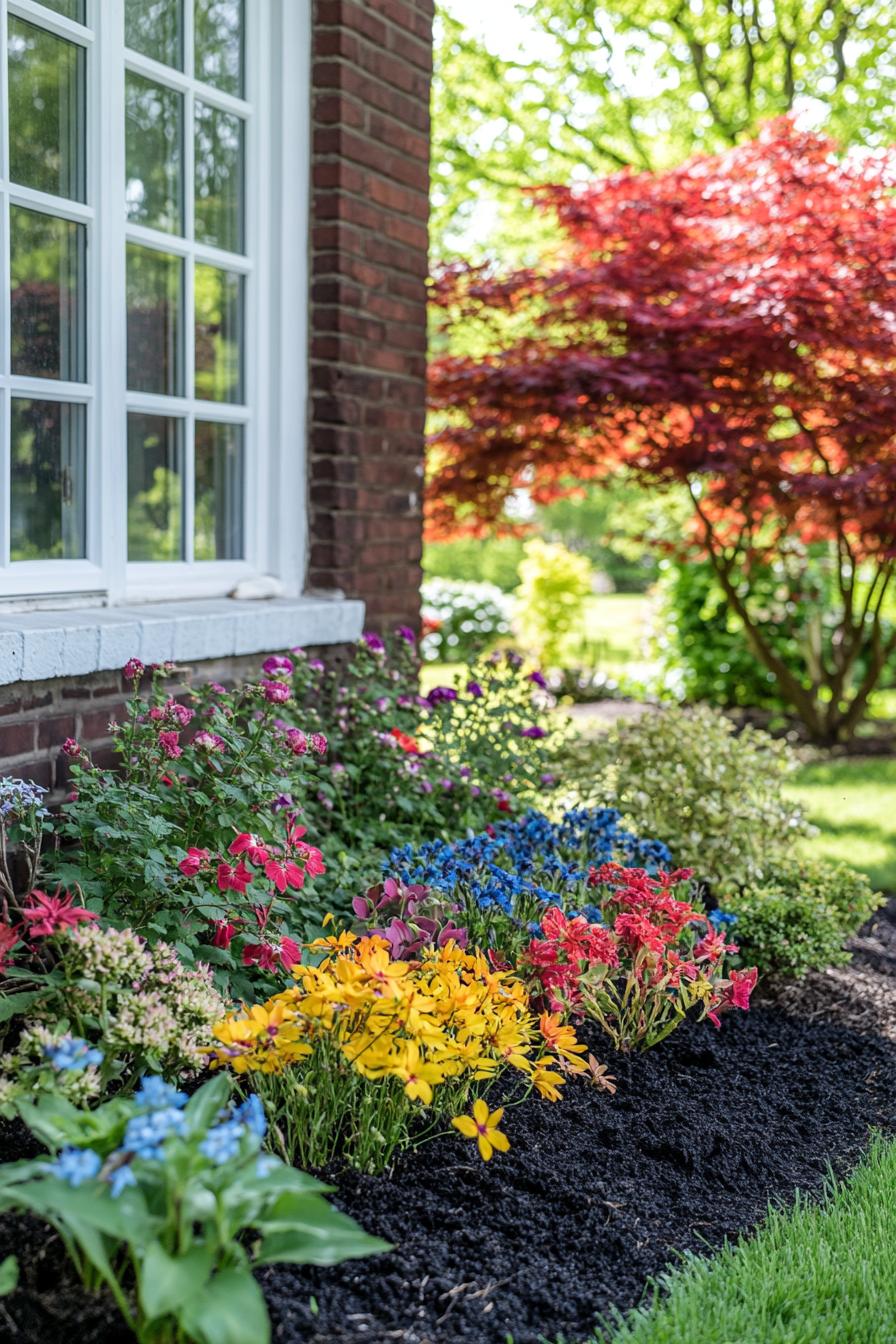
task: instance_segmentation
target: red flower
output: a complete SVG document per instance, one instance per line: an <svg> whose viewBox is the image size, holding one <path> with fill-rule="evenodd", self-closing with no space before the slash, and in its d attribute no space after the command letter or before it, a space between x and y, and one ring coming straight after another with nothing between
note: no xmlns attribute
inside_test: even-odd
<svg viewBox="0 0 896 1344"><path fill-rule="evenodd" d="M242 960L245 966L257 965L262 969L272 971L277 970L278 950L269 943L247 944L243 949Z"/></svg>
<svg viewBox="0 0 896 1344"><path fill-rule="evenodd" d="M276 887L281 894L285 892L288 886L299 890L304 886L305 875L302 869L291 860L280 861L273 859L268 859L264 866L265 875Z"/></svg>
<svg viewBox="0 0 896 1344"><path fill-rule="evenodd" d="M723 989L723 1002L745 1011L749 1010L750 997L758 978L758 969L754 967L746 971L730 970L729 975L730 984Z"/></svg>
<svg viewBox="0 0 896 1344"><path fill-rule="evenodd" d="M711 930L695 943L693 950L695 957L704 958L714 963L720 960L726 953L736 953L739 949L737 945L726 943L723 933Z"/></svg>
<svg viewBox="0 0 896 1344"><path fill-rule="evenodd" d="M213 934L212 941L213 946L224 949L228 949L233 938L237 931L237 925L231 922L223 920L217 920L212 923Z"/></svg>
<svg viewBox="0 0 896 1344"><path fill-rule="evenodd" d="M259 867L265 864L269 858L269 852L259 841L257 837L249 833L240 833L228 847L229 854L236 856L243 854L247 855L249 862Z"/></svg>
<svg viewBox="0 0 896 1344"><path fill-rule="evenodd" d="M308 749L308 740L306 734L300 729L296 728L292 728L286 731L286 741L293 754L298 755L305 755Z"/></svg>
<svg viewBox="0 0 896 1344"><path fill-rule="evenodd" d="M209 852L204 849L192 847L187 850L187 856L177 865L183 876L190 877L196 876L202 866L209 858Z"/></svg>
<svg viewBox="0 0 896 1344"><path fill-rule="evenodd" d="M40 936L50 936L61 929L75 926L79 923L98 919L98 915L82 907L72 906L74 896L69 892L63 897L59 896L60 887L53 897L40 890L35 890L30 893L27 904L22 911L23 917L29 924L29 934L32 938Z"/></svg>
<svg viewBox="0 0 896 1344"><path fill-rule="evenodd" d="M634 952L644 950L661 955L665 949L666 941L661 931L642 913L624 912L617 916L614 925L614 933Z"/></svg>
<svg viewBox="0 0 896 1344"><path fill-rule="evenodd" d="M174 760L182 754L182 748L178 745L179 737L179 732L172 730L167 730L159 733L158 738L158 742L166 757Z"/></svg>
<svg viewBox="0 0 896 1344"><path fill-rule="evenodd" d="M253 879L253 873L245 865L241 859L235 869L225 862L219 863L217 869L217 883L221 891L232 890L243 896Z"/></svg>
<svg viewBox="0 0 896 1344"><path fill-rule="evenodd" d="M299 842L296 846L297 853L303 858L305 869L305 875L312 878L326 873L326 868L321 851L313 846Z"/></svg>
<svg viewBox="0 0 896 1344"><path fill-rule="evenodd" d="M283 967L287 972L291 972L293 968L301 962L301 946L294 940L287 936L281 938L280 949L280 960Z"/></svg>
<svg viewBox="0 0 896 1344"><path fill-rule="evenodd" d="M4 970L8 963L10 953L20 940L18 931L10 925L4 924L0 924L0 971Z"/></svg>
<svg viewBox="0 0 896 1344"><path fill-rule="evenodd" d="M392 737L403 751L409 754L421 754L419 745L414 738L396 727L394 727L389 731Z"/></svg>
<svg viewBox="0 0 896 1344"><path fill-rule="evenodd" d="M73 759L78 757L81 753L82 749L78 743L74 738L67 737L62 746L63 753Z"/></svg>

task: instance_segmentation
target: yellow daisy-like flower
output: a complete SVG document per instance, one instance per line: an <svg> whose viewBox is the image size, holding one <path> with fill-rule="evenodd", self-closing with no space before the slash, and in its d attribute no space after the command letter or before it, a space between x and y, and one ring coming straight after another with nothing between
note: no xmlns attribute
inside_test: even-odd
<svg viewBox="0 0 896 1344"><path fill-rule="evenodd" d="M539 1094L549 1100L554 1101L560 1100L561 1094L559 1090L565 1080L563 1075L552 1070L547 1065L553 1061L547 1059L536 1061L531 1077L532 1083Z"/></svg>
<svg viewBox="0 0 896 1344"><path fill-rule="evenodd" d="M505 1152L510 1148L509 1140L499 1127L503 1114L503 1107L490 1112L486 1101L479 1097L473 1104L471 1115L464 1115L453 1118L451 1123L465 1137L476 1139L480 1155L484 1161L489 1161L494 1151Z"/></svg>
<svg viewBox="0 0 896 1344"><path fill-rule="evenodd" d="M560 1013L549 1014L543 1013L539 1019L539 1027L543 1038L549 1048L579 1070L587 1068L583 1061L575 1057L586 1052L587 1046L577 1041L574 1028L570 1025L563 1025Z"/></svg>

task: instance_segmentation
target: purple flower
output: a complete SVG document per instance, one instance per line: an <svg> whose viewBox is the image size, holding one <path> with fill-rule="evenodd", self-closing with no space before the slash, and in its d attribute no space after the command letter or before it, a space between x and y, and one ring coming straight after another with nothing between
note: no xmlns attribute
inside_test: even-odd
<svg viewBox="0 0 896 1344"><path fill-rule="evenodd" d="M520 731L520 736L530 739L543 739L547 734L545 729L536 725L532 725Z"/></svg>
<svg viewBox="0 0 896 1344"><path fill-rule="evenodd" d="M441 703L455 701L457 698L457 692L454 688L438 686L433 688L425 698L426 701L430 707L434 707Z"/></svg>
<svg viewBox="0 0 896 1344"><path fill-rule="evenodd" d="M440 785L445 792L451 791L454 786L454 781L447 777L440 780Z"/></svg>
<svg viewBox="0 0 896 1344"><path fill-rule="evenodd" d="M325 665L320 659L309 660L308 666L312 670L319 673L325 671Z"/></svg>
<svg viewBox="0 0 896 1344"><path fill-rule="evenodd" d="M556 781L556 777L550 773L543 773L540 777L541 783L546 787L550 787L554 785Z"/></svg>
<svg viewBox="0 0 896 1344"><path fill-rule="evenodd" d="M413 707L415 702L414 697L404 694L398 697L396 703L398 708L405 709Z"/></svg>
<svg viewBox="0 0 896 1344"><path fill-rule="evenodd" d="M505 655L507 664L514 669L519 669L523 663L523 658L517 653L511 650L508 650Z"/></svg>
<svg viewBox="0 0 896 1344"><path fill-rule="evenodd" d="M294 807L294 801L289 794L280 793L271 803L271 809L274 813Z"/></svg>
<svg viewBox="0 0 896 1344"><path fill-rule="evenodd" d="M288 676L293 675L294 665L290 659L283 656L274 655L266 659L262 665L262 669L267 677Z"/></svg>
<svg viewBox="0 0 896 1344"><path fill-rule="evenodd" d="M433 791L433 786L431 781L425 778L422 778L419 783L420 790L424 793L428 794Z"/></svg>
<svg viewBox="0 0 896 1344"><path fill-rule="evenodd" d="M367 647L371 652L379 654L385 652L385 646L383 641L378 634L371 632L364 632L362 638Z"/></svg>
<svg viewBox="0 0 896 1344"><path fill-rule="evenodd" d="M480 698L484 695L484 691L480 683L474 680L472 680L467 683L466 688L468 694L474 698Z"/></svg>
<svg viewBox="0 0 896 1344"><path fill-rule="evenodd" d="M416 635L413 629L405 624L397 628L396 633L399 637L411 645L416 645Z"/></svg>
<svg viewBox="0 0 896 1344"><path fill-rule="evenodd" d="M529 674L528 680L540 688L545 690L548 688L548 684L542 672L535 670Z"/></svg>
<svg viewBox="0 0 896 1344"><path fill-rule="evenodd" d="M389 707L389 701L387 697L382 696L375 699L374 706L378 713L384 713Z"/></svg>

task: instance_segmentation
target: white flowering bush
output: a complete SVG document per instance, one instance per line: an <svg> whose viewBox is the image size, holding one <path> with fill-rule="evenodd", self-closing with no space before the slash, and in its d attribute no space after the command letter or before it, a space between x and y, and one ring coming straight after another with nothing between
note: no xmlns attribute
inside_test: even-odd
<svg viewBox="0 0 896 1344"><path fill-rule="evenodd" d="M495 584L442 580L429 580L421 588L423 628L424 633L420 648L423 661L470 662L511 630L511 600Z"/></svg>
<svg viewBox="0 0 896 1344"><path fill-rule="evenodd" d="M591 788L626 814L637 834L649 834L668 845L676 864L692 867L700 878L732 889L761 881L770 863L786 855L796 838L812 833L798 806L783 797L783 785L798 766L788 745L753 727L737 732L724 713L703 706L691 709L672 708L620 723L589 746Z"/></svg>
<svg viewBox="0 0 896 1344"><path fill-rule="evenodd" d="M85 922L58 932L43 943L44 956L57 958L52 968L36 987L16 996L16 1010L25 1014L14 1047L0 1058L0 1108L8 1113L19 1100L50 1090L81 1106L102 1097L113 1080L126 1091L147 1068L171 1078L198 1073L204 1065L212 1027L226 1012L224 1001L212 982L211 968L203 964L185 965L172 947L162 942L151 946L130 929L101 928L98 924Z"/></svg>

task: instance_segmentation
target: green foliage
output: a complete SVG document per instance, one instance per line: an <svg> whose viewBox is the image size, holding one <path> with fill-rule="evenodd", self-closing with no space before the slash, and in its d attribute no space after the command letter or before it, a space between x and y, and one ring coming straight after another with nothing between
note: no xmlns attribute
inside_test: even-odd
<svg viewBox="0 0 896 1344"><path fill-rule="evenodd" d="M90 1114L52 1097L22 1111L33 1132L58 1156L53 1166L41 1159L0 1166L0 1210L28 1211L50 1223L59 1233L86 1287L107 1286L140 1344L173 1344L184 1339L201 1344L239 1344L247 1339L268 1344L270 1328L263 1296L252 1274L253 1267L276 1262L328 1264L386 1249L385 1243L369 1237L321 1197L328 1187L269 1156L258 1157L264 1126L262 1107L251 1113L228 1106L230 1083L222 1076L207 1083L189 1100L169 1089L169 1097L114 1099Z"/></svg>
<svg viewBox="0 0 896 1344"><path fill-rule="evenodd" d="M523 557L523 542L515 537L493 537L484 539L462 538L453 541L429 543L423 547L423 570L427 580L444 580L469 583L488 583L508 594L517 586L519 565Z"/></svg>
<svg viewBox="0 0 896 1344"><path fill-rule="evenodd" d="M896 1143L877 1137L862 1163L845 1184L830 1182L823 1203L800 1195L790 1210L771 1208L765 1224L739 1245L727 1245L710 1259L688 1254L681 1269L662 1276L651 1299L628 1316L616 1331L601 1330L600 1340L616 1344L754 1344L889 1344L896 1315L896 1287L890 1250L896 1239L896 1203L891 1196L896 1180Z"/></svg>
<svg viewBox="0 0 896 1344"><path fill-rule="evenodd" d="M694 868L697 877L719 885L721 891L763 880L769 863L787 854L797 838L808 831L799 808L784 797L783 786L797 766L788 745L750 727L737 734L732 723L722 714L705 706L692 709L672 708L620 723L600 739L592 739L581 752L578 768L592 792L623 811L636 833L650 835L668 844L675 864Z"/></svg>
<svg viewBox="0 0 896 1344"><path fill-rule="evenodd" d="M510 632L510 613L508 600L500 589L490 583L462 581L428 580L422 587L422 610L425 632L421 645L421 655L427 662L470 662Z"/></svg>
<svg viewBox="0 0 896 1344"><path fill-rule="evenodd" d="M537 182L566 182L583 174L595 176L623 167L658 170L697 152L713 152L754 136L760 124L810 98L825 128L844 143L891 144L895 134L896 79L890 59L891 13L888 0L862 0L848 9L828 0L810 8L798 0L782 0L757 18L747 6L706 6L694 0L603 0L582 5L581 0L522 0L516 7L521 17L506 43L486 42L452 18L450 0L439 5L433 109L433 240L436 259L477 248L526 262L553 245L550 229L527 208L521 189ZM483 238L482 215L495 222ZM522 33L521 50L511 42L514 30Z"/></svg>
<svg viewBox="0 0 896 1344"><path fill-rule="evenodd" d="M652 528L653 511L658 507L659 493L621 476L579 486L574 494L537 509L537 528L545 540L561 542L571 550L587 556L594 568L608 577L617 592L643 592L657 577L657 561L645 538ZM668 499L661 502L668 514Z"/></svg>
<svg viewBox="0 0 896 1344"><path fill-rule="evenodd" d="M562 660L563 646L572 631L580 626L587 600L591 593L591 565L586 557L575 554L559 543L547 543L539 538L532 538L525 544L525 557L520 567L520 584L517 595L516 620L524 645L533 652L546 667L557 667Z"/></svg>
<svg viewBox="0 0 896 1344"><path fill-rule="evenodd" d="M820 859L787 859L774 860L766 869L763 879L724 899L722 907L738 916L734 937L746 962L759 964L764 975L801 977L811 970L849 961L843 944L880 906L884 899L873 890L868 878L845 865Z"/></svg>

